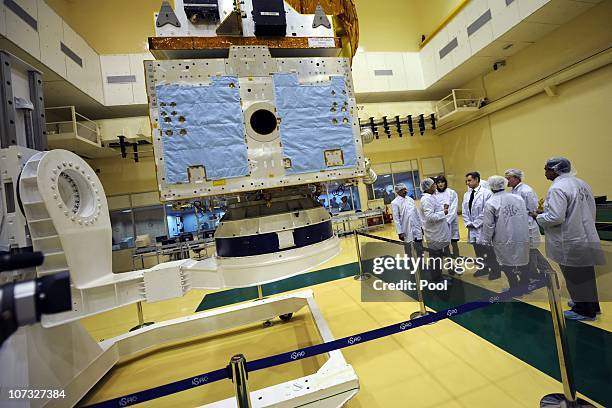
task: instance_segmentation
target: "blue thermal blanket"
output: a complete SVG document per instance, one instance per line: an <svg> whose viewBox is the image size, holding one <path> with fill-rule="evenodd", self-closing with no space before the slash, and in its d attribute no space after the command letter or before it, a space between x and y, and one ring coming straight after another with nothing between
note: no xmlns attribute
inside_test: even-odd
<svg viewBox="0 0 612 408"><path fill-rule="evenodd" d="M188 167L204 166L208 180L217 180L245 176L249 174L249 169L242 108L241 109L238 78L230 76L212 77L210 86L199 86L168 84L157 86L157 95L160 114L159 120L162 137L166 182L172 184L189 182Z"/></svg>
<svg viewBox="0 0 612 408"><path fill-rule="evenodd" d="M277 112L280 119L280 133L284 157L291 159L292 167L287 169L287 174L297 174L344 168L356 167L357 163L356 145L353 133L353 126L344 76L331 76L331 83L322 85L300 85L296 74L290 73L275 73L273 77L274 90ZM344 160L344 166L328 167L325 162L324 151L342 149Z"/></svg>

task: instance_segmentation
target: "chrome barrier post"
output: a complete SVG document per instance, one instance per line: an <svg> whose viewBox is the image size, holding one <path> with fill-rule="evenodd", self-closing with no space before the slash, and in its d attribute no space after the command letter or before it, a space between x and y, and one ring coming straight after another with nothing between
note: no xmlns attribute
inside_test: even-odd
<svg viewBox="0 0 612 408"><path fill-rule="evenodd" d="M366 273L364 275L363 270L361 258L360 246L358 234L358 230L354 230L355 242L356 251L357 255L357 259L359 268L359 274L354 277L355 280L360 281L364 281L369 279L373 276L370 275L372 274Z"/></svg>
<svg viewBox="0 0 612 408"><path fill-rule="evenodd" d="M145 322L144 319L143 313L142 302L138 301L136 305L137 307L138 325L134 327L129 330L131 332L142 328L154 324L154 322Z"/></svg>
<svg viewBox="0 0 612 408"><path fill-rule="evenodd" d="M230 361L230 367L232 379L234 386L235 395L238 408L251 408L250 393L248 387L248 373L246 369L246 360L243 354L239 354L232 357Z"/></svg>
<svg viewBox="0 0 612 408"><path fill-rule="evenodd" d="M563 394L550 394L543 397L540 403L540 408L569 408L594 407L589 403L581 399L577 398L572 365L569 350L566 329L566 325L559 292L560 286L558 276L554 270L550 270L545 273L547 281L547 288L553 326L555 334L556 347L557 351L562 382L564 390Z"/></svg>

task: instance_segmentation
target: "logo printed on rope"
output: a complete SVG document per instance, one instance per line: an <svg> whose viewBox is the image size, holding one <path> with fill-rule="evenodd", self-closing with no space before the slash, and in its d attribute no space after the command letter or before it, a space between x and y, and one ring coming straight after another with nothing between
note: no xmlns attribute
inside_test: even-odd
<svg viewBox="0 0 612 408"><path fill-rule="evenodd" d="M197 377L193 378L192 383L195 386L201 385L207 383L208 381L208 377L206 376L202 376L204 377Z"/></svg>
<svg viewBox="0 0 612 408"><path fill-rule="evenodd" d="M403 322L405 323L401 323L399 327L401 331L402 330L403 331L413 326L411 322Z"/></svg>
<svg viewBox="0 0 612 408"><path fill-rule="evenodd" d="M447 311L447 317L450 317L455 315L459 312L458 311L457 309L452 309Z"/></svg>
<svg viewBox="0 0 612 408"><path fill-rule="evenodd" d="M494 296L489 299L490 304L491 303L494 303L498 302L500 298L498 297L500 296Z"/></svg>
<svg viewBox="0 0 612 408"><path fill-rule="evenodd" d="M301 351L297 352L293 352L291 355L291 359L294 360L305 357L306 353L305 351Z"/></svg>
<svg viewBox="0 0 612 408"><path fill-rule="evenodd" d="M122 407L130 405L135 404L138 400L137 396L127 396L129 397L124 397L120 399L119 404Z"/></svg>
<svg viewBox="0 0 612 408"><path fill-rule="evenodd" d="M353 337L350 337L348 340L348 344L351 345L358 343L361 341L361 336L357 336Z"/></svg>

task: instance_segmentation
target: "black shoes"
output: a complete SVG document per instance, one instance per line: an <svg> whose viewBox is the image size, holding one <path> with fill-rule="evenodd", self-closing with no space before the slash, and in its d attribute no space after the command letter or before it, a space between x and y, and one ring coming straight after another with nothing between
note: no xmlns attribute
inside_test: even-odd
<svg viewBox="0 0 612 408"><path fill-rule="evenodd" d="M491 272L489 275L488 280L496 280L501 278L501 272Z"/></svg>
<svg viewBox="0 0 612 408"><path fill-rule="evenodd" d="M487 269L483 268L478 270L474 273L474 277L476 277L476 278L485 276L489 275L489 271Z"/></svg>

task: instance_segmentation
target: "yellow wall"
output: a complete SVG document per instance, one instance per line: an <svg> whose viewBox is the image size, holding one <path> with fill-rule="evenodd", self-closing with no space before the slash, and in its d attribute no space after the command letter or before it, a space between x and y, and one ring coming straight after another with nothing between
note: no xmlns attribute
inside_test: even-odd
<svg viewBox="0 0 612 408"><path fill-rule="evenodd" d="M543 169L545 160L553 156L564 156L570 159L578 171L578 176L590 184L595 194L612 196L612 171L609 165L609 157L612 150L612 140L610 136L612 104L612 65L603 68L562 85L558 89L559 97L549 97L544 93L445 134L440 137L444 152L443 158L448 172L455 176L454 187L463 192L463 176L467 171L478 170L485 176L503 173L507 168L516 167L525 171L527 183L535 188L540 197L544 197L550 183L544 178Z"/></svg>
<svg viewBox="0 0 612 408"><path fill-rule="evenodd" d="M475 82L484 87L490 100L495 100L515 90L544 78L574 63L592 55L597 52L609 48L612 44L612 31L611 27L612 15L612 1L604 1L536 42L535 44L530 46L507 59L507 66L497 71L490 71L480 83L477 79Z"/></svg>
<svg viewBox="0 0 612 408"><path fill-rule="evenodd" d="M542 94L492 115L491 126L497 159L498 171L520 164L529 175L529 181L542 195L550 184L543 176L543 168L544 160L552 156L564 156L572 160L578 172L578 177L582 178L592 186L595 194L612 196L612 171L609 165L612 146L610 113L612 112L612 67L611 65L570 82L558 89L559 97L552 97Z"/></svg>
<svg viewBox="0 0 612 408"><path fill-rule="evenodd" d="M454 189L459 193L465 191L464 182L464 176L467 172L474 171L479 171L483 177L487 177L496 173L497 169L495 157L495 152L488 123L489 118L483 118L439 137L443 152L442 156L444 161L449 186Z"/></svg>
<svg viewBox="0 0 612 408"><path fill-rule="evenodd" d="M389 0L385 1L363 0L355 0L359 19L360 31L360 47L369 52L398 51L418 51L422 33L426 35L435 29L451 12L462 0Z"/></svg>
<svg viewBox="0 0 612 408"><path fill-rule="evenodd" d="M119 158L112 158L92 160L87 160L93 169L97 171L107 196L134 193L154 191L158 190L156 175L156 170L154 161L152 157L141 158L139 162L135 163L128 154L128 158L123 159Z"/></svg>
<svg viewBox="0 0 612 408"><path fill-rule="evenodd" d="M100 54L142 53L147 50L146 46L148 38L155 35L153 13L159 11L162 0L105 0L101 1L69 0L45 0L57 13ZM169 3L174 4L173 0Z"/></svg>
<svg viewBox="0 0 612 408"><path fill-rule="evenodd" d="M611 169L605 164L612 149L610 134L612 105L612 67L608 66L564 84L557 88L559 96L549 97L543 93L440 136L444 152L443 156L447 172L451 174L450 184L459 191L465 191L463 176L467 171L478 170L485 176L501 173L509 167L520 167L526 172L527 182L534 187L540 196L544 196L550 184L543 176L543 162L551 156L564 155L575 163L581 177L593 187L595 194L612 196ZM490 100L495 100L552 74L612 45L612 31L609 23L612 19L612 2L608 1L600 4L541 39L536 43L508 58L506 67L474 79L461 88L482 88Z"/></svg>

